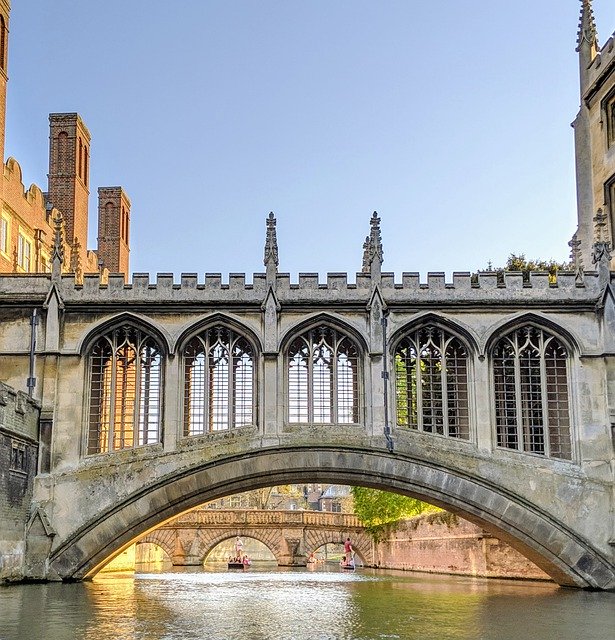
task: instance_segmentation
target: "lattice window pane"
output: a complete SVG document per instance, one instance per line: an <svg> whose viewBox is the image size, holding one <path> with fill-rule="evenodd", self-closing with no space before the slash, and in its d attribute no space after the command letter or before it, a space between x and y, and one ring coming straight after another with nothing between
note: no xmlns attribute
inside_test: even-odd
<svg viewBox="0 0 615 640"><path fill-rule="evenodd" d="M138 444L142 445L157 442L159 438L160 411L161 377L161 356L155 345L150 343L145 345L141 350L140 387L140 402L139 423Z"/></svg>
<svg viewBox="0 0 615 640"><path fill-rule="evenodd" d="M241 340L234 345L233 354L233 378L234 382L233 389L234 394L235 426L240 426L253 424L253 361L249 344L245 341Z"/></svg>
<svg viewBox="0 0 615 640"><path fill-rule="evenodd" d="M517 449L519 445L519 439L517 429L517 412L516 395L514 347L509 341L505 340L498 345L494 352L494 366L497 440L498 446L503 447Z"/></svg>
<svg viewBox="0 0 615 640"><path fill-rule="evenodd" d="M332 328L322 325L295 339L290 345L288 351L288 401L289 405L288 418L290 423L355 423L359 421L358 384L358 352L353 342Z"/></svg>
<svg viewBox="0 0 615 640"><path fill-rule="evenodd" d="M224 326L215 326L206 330L187 344L184 350L184 435L191 436L252 424L254 420L254 361L252 348L246 340Z"/></svg>
<svg viewBox="0 0 615 640"><path fill-rule="evenodd" d="M289 422L294 423L309 422L309 367L308 363L309 353L308 345L301 338L292 344L289 350Z"/></svg>
<svg viewBox="0 0 615 640"><path fill-rule="evenodd" d="M155 342L136 328L125 326L114 330L95 344L90 355L90 414L87 452L91 454L123 449L159 441L161 378L162 361L160 351Z"/></svg>
<svg viewBox="0 0 615 640"><path fill-rule="evenodd" d="M467 353L461 342L437 327L429 325L400 341L395 354L395 380L397 415L397 425L435 434L465 439L469 438L469 416L467 366Z"/></svg>
<svg viewBox="0 0 615 640"><path fill-rule="evenodd" d="M498 446L566 459L570 459L571 451L567 371L567 351L555 338L537 327L526 326L512 332L497 343L494 352L494 370L496 417Z"/></svg>
<svg viewBox="0 0 615 640"><path fill-rule="evenodd" d="M91 358L90 410L89 415L88 454L100 453L108 451L109 443L110 421L111 387L111 381L113 362L113 355L112 346L106 338L102 338L93 348Z"/></svg>
<svg viewBox="0 0 615 640"><path fill-rule="evenodd" d="M569 409L567 372L566 362L567 356L565 348L556 341L552 339L545 352L546 385L549 431L549 440L550 452L552 456L564 459L571 459L571 447Z"/></svg>
<svg viewBox="0 0 615 640"><path fill-rule="evenodd" d="M447 403L448 435L462 439L469 439L469 425L468 386L467 375L467 353L462 344L454 338L446 348L446 371Z"/></svg>
<svg viewBox="0 0 615 640"><path fill-rule="evenodd" d="M209 369L208 373L209 387L209 424L210 430L214 431L229 428L229 359L227 349L220 344L217 344L210 348L209 357Z"/></svg>

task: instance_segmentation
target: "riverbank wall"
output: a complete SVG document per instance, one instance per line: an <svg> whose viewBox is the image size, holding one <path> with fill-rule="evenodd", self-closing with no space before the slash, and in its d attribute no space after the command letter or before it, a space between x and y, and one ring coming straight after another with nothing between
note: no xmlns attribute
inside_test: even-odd
<svg viewBox="0 0 615 640"><path fill-rule="evenodd" d="M41 520L37 512L31 513L31 504L34 478L37 472L40 406L26 394L16 390L0 382L0 583L22 580L28 551L25 542L25 532L29 530L31 534L29 543L31 552L33 546L40 544L42 549L46 550L50 547L52 534L48 522Z"/></svg>
<svg viewBox="0 0 615 640"><path fill-rule="evenodd" d="M444 511L423 515L398 523L382 532L380 539L374 545L375 567L389 569L495 578L545 580L551 579L547 574L508 545L477 526L450 513Z"/></svg>

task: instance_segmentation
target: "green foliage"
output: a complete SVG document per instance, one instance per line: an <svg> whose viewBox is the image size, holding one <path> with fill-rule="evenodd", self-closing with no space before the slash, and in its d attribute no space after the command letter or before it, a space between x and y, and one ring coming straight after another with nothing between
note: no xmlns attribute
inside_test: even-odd
<svg viewBox="0 0 615 640"><path fill-rule="evenodd" d="M386 530L394 527L396 522L423 513L437 510L437 508L416 499L389 492L361 487L352 487L351 492L353 497L355 514L374 539L378 541Z"/></svg>
<svg viewBox="0 0 615 640"><path fill-rule="evenodd" d="M524 281L529 281L529 276L530 272L548 272L550 282L555 282L557 271L569 271L574 269L570 262L558 262L553 259L544 260L540 259L527 259L524 253L517 254L511 253L508 257L506 263L503 267L498 267L494 268L490 262L486 270L487 272L496 272L499 284L504 282L504 272L522 272ZM473 281L478 281L478 274L473 274Z"/></svg>

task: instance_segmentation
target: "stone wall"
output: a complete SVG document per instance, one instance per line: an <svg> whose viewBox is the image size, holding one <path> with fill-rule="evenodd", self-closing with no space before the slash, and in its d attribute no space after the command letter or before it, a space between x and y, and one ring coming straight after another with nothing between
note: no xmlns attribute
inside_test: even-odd
<svg viewBox="0 0 615 640"><path fill-rule="evenodd" d="M0 581L19 579L23 574L23 566L25 554L25 531L29 520L34 478L37 470L39 406L25 394L17 391L0 382Z"/></svg>
<svg viewBox="0 0 615 640"><path fill-rule="evenodd" d="M387 531L379 544L375 545L376 565L381 568L397 569L436 573L467 575L478 577L550 580L549 576L512 548L486 532L479 527L448 512L439 512L404 521L397 528Z"/></svg>

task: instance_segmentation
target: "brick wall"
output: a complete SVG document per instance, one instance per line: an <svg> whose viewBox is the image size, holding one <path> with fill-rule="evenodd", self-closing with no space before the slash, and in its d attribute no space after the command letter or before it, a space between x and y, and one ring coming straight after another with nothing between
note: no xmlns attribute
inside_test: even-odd
<svg viewBox="0 0 615 640"><path fill-rule="evenodd" d="M509 546L484 531L479 527L452 514L445 512L439 512L404 521L394 530L387 532L375 551L377 567L385 568L485 577L540 579L546 580L551 579L535 565Z"/></svg>

